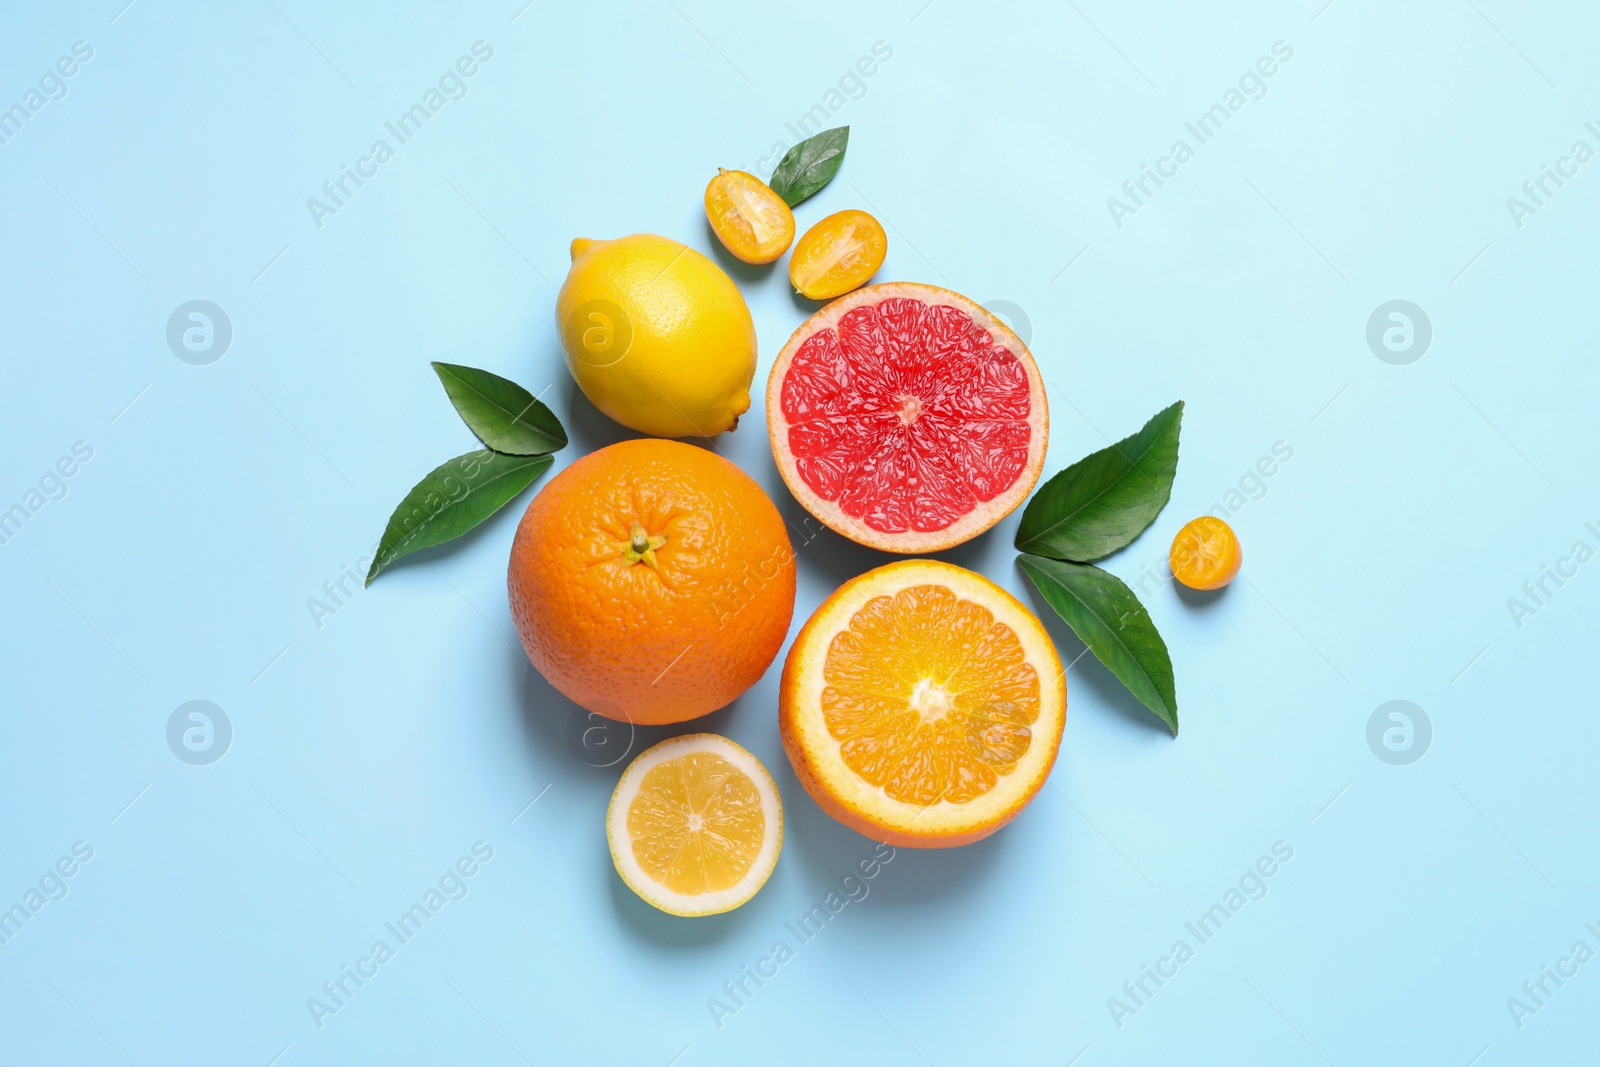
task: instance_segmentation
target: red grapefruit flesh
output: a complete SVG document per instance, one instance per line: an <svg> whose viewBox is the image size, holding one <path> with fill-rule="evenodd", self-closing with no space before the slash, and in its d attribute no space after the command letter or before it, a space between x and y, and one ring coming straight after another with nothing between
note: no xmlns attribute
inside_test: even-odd
<svg viewBox="0 0 1600 1067"><path fill-rule="evenodd" d="M766 400L769 433L778 468L793 495L825 525L861 544L890 552L927 553L953 547L992 527L1025 500L1040 476L1048 435L1048 415L1043 380L1028 349L999 318L960 294L925 284L895 282L858 289L819 310L792 335L772 366Z"/></svg>

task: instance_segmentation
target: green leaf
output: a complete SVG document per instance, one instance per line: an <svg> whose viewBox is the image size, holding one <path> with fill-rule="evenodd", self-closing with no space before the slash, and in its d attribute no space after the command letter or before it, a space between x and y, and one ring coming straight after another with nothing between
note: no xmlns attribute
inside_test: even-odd
<svg viewBox="0 0 1600 1067"><path fill-rule="evenodd" d="M820 190L832 180L842 164L848 142L849 128L845 126L823 131L797 144L786 153L773 173L768 185L792 208Z"/></svg>
<svg viewBox="0 0 1600 1067"><path fill-rule="evenodd" d="M1092 565L1054 560L1025 554L1018 558L1021 566L1039 592L1105 666L1177 736L1178 726L1174 676L1168 650L1144 607L1129 588L1114 575Z"/></svg>
<svg viewBox="0 0 1600 1067"><path fill-rule="evenodd" d="M407 554L454 539L485 521L547 470L553 462L552 456L516 456L482 449L453 458L430 472L407 494L390 517L365 582L369 586L380 571Z"/></svg>
<svg viewBox="0 0 1600 1067"><path fill-rule="evenodd" d="M1128 545L1150 525L1168 501L1176 472L1183 405L1182 400L1155 414L1139 432L1086 457L1053 476L1037 492L1024 511L1015 539L1015 547L1020 551L1069 561L1084 562L1100 559Z"/></svg>
<svg viewBox="0 0 1600 1067"><path fill-rule="evenodd" d="M554 414L523 387L507 379L483 370L435 361L432 365L457 411L476 435L494 451L516 455L540 455L560 450L568 443L565 431Z"/></svg>

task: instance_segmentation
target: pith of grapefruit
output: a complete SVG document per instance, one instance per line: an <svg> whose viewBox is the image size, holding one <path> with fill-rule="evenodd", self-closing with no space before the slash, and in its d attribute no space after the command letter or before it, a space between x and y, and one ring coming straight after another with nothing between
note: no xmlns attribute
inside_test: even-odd
<svg viewBox="0 0 1600 1067"><path fill-rule="evenodd" d="M999 318L961 294L921 283L892 282L861 288L822 308L797 329L776 358L769 377L766 404L769 433L778 469L793 495L821 522L858 543L889 552L928 553L953 547L992 527L1026 499L1040 476L1049 432L1044 382L1027 347Z"/></svg>
<svg viewBox="0 0 1600 1067"><path fill-rule="evenodd" d="M808 620L791 647L780 683L779 711L781 739L800 783L828 814L873 839L897 846L930 848L966 844L991 834L1016 816L1040 789L1055 761L1063 733L1067 705L1064 671L1050 638L1037 618L1009 593L972 571L936 560L902 560L873 570L842 585Z"/></svg>

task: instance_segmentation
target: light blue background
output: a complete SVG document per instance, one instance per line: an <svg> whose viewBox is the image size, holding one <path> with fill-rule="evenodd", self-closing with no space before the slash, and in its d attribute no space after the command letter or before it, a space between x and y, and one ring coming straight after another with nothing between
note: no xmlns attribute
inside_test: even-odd
<svg viewBox="0 0 1600 1067"><path fill-rule="evenodd" d="M0 953L0 1060L26 1064L667 1063L1016 1063L1529 1064L1592 1060L1600 1015L1600 962L1589 963L1518 1029L1506 1002L1600 923L1593 671L1600 565L1591 562L1518 627L1506 602L1600 523L1593 256L1600 163L1592 161L1518 228L1505 203L1600 119L1593 6L1490 0L1059 4L650 2L351 5L113 1L6 7L0 42L0 106L9 106L80 39L94 56L0 151L0 314L4 318L0 509L17 502L79 440L94 456L0 551L4 744L0 748L0 905L17 901L78 840L95 855ZM1070 669L1067 736L1048 789L1003 833L962 850L898 854L812 943L785 931L873 846L822 815L794 780L777 740L774 670L732 707L695 725L731 735L769 765L786 800L787 848L767 888L739 912L696 922L659 915L621 887L607 856L601 817L619 769L586 766L577 717L514 648L503 564L524 498L462 542L397 568L317 624L306 602L370 551L391 508L421 473L473 444L427 367L431 358L485 366L543 391L574 439L557 466L625 435L577 395L561 363L551 317L571 238L657 231L716 255L699 200L716 165L754 167L877 41L893 53L831 119L853 129L842 176L796 213L801 227L846 206L873 209L890 229L883 279L921 279L1022 308L1051 393L1050 472L1132 430L1174 398L1188 401L1178 484L1156 525L1108 566L1131 583L1280 440L1294 453L1232 519L1246 550L1241 581L1207 604L1145 585L1176 665L1183 731L1175 741L1089 656ZM453 902L319 1030L305 1004L480 839L495 853ZM334 216L315 226L305 204L480 39L494 58ZM1294 57L1120 229L1105 202L1150 164L1278 40ZM163 733L173 708L197 697L224 707L235 734L222 761L196 768L174 758ZM806 313L782 273L731 268L749 299L761 341L758 392L774 353ZM886 559L826 533L800 547L796 627L838 582ZM172 309L193 298L217 302L235 330L230 351L209 367L180 362L163 337ZM1421 361L1393 367L1366 346L1368 315L1396 297L1424 307L1435 335ZM1391 767L1368 750L1366 720L1391 698L1422 706L1435 734L1420 762ZM1280 840L1294 855L1208 945L1185 930ZM759 401L718 445L802 524L769 455ZM1011 544L1016 516L948 556L1026 595ZM796 956L719 1027L706 1003L782 938ZM1197 955L1119 1027L1107 1003L1181 938ZM1065 660L1083 646L1052 623Z"/></svg>

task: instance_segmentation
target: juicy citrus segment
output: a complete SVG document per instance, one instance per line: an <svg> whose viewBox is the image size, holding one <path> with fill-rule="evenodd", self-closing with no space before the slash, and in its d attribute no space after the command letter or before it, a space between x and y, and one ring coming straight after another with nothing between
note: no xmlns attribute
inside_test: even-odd
<svg viewBox="0 0 1600 1067"><path fill-rule="evenodd" d="M827 216L809 228L796 245L790 264L790 279L796 290L811 299L824 300L840 296L863 285L881 266L887 253L887 237L882 225L871 215L861 210L846 210Z"/></svg>
<svg viewBox="0 0 1600 1067"><path fill-rule="evenodd" d="M766 828L759 795L752 780L718 754L700 752L660 763L645 775L627 816L634 858L649 878L680 894L700 894L725 890L745 877L759 852Z"/></svg>
<svg viewBox="0 0 1600 1067"><path fill-rule="evenodd" d="M782 395L785 416L790 419L789 442L800 473L813 490L881 532L939 531L1016 481L1028 461L1030 399L1029 380L1017 358L958 309L893 298L875 306L862 306L841 317L836 330L811 336L795 354Z"/></svg>
<svg viewBox="0 0 1600 1067"><path fill-rule="evenodd" d="M782 813L775 783L757 759L732 741L713 734L695 734L671 739L645 751L631 763L614 792L607 815L607 830L614 863L625 884L653 906L678 915L704 915L730 910L751 898L770 875L782 845Z"/></svg>
<svg viewBox="0 0 1600 1067"><path fill-rule="evenodd" d="M705 210L712 229L726 249L741 261L752 264L766 264L778 259L794 240L795 220L788 204L766 184L747 172L721 170L709 183L705 192Z"/></svg>
<svg viewBox="0 0 1600 1067"><path fill-rule="evenodd" d="M1188 587L1199 590L1214 590L1226 585L1236 576L1242 562L1242 551L1236 535L1229 525L1220 518L1208 515L1194 519L1184 526L1175 537L1169 553L1169 562L1175 578Z"/></svg>
<svg viewBox="0 0 1600 1067"><path fill-rule="evenodd" d="M898 801L926 805L943 800L961 804L991 789L1026 752L1039 708L1039 681L1014 632L980 604L960 599L947 586L926 584L872 599L850 618L849 628L832 638L824 663L823 718L848 767Z"/></svg>
<svg viewBox="0 0 1600 1067"><path fill-rule="evenodd" d="M1065 720L1065 688L1059 658L1039 621L1010 594L970 571L937 561L915 559L881 567L846 583L808 621L790 650L780 690L780 727L786 751L805 789L835 818L880 841L919 848L961 844L986 836L1014 817L1039 789L1054 762Z"/></svg>
<svg viewBox="0 0 1600 1067"><path fill-rule="evenodd" d="M960 295L918 284L893 283L863 289L825 308L794 335L777 360L768 387L768 421L780 469L794 494L827 524L862 543L892 551L919 552L948 548L991 526L1025 498L1041 469L1048 421L1042 380L1025 347L1001 322Z"/></svg>

